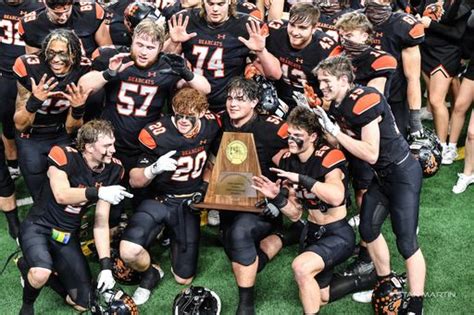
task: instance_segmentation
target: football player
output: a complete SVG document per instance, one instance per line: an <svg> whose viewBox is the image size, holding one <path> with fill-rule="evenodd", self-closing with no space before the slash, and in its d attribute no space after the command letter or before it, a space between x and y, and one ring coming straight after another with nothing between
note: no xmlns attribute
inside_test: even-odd
<svg viewBox="0 0 474 315"><path fill-rule="evenodd" d="M159 232L166 226L171 237L171 248L172 272L177 283L186 285L191 283L197 270L200 230L200 213L188 207L189 201L200 202L206 190L207 170L206 164L212 151L216 151L215 146L220 133L220 122L218 117L208 111L208 103L205 95L193 88L185 87L177 92L172 101L173 115L164 117L148 125L140 131L139 140L143 153L136 166L130 173L130 183L133 188L149 187L153 190L152 197L144 200L136 210L123 234L120 244L120 254L125 263L142 274L141 282L132 297L137 305L145 303L163 275L163 272L152 265L149 249Z"/></svg>
<svg viewBox="0 0 474 315"><path fill-rule="evenodd" d="M398 127L402 135L406 137L409 129L411 134L418 136L422 135L422 128L420 116L421 100L420 71L421 61L419 45L424 39L424 29L422 24L417 21L414 17L408 14L400 12L392 12L391 0L368 0L365 4L365 13L369 20L374 25L373 40L373 44L375 48L380 49L389 53L397 59L397 69L392 79L389 92L388 102L390 105Z"/></svg>
<svg viewBox="0 0 474 315"><path fill-rule="evenodd" d="M332 37L328 36L318 29L317 25L320 14L319 9L311 4L307 3L299 3L292 6L288 23L284 23L281 21L273 21L269 23L269 34L266 45L268 51L272 54L280 61L282 74L279 79L275 84L278 93L278 97L290 107L290 111L296 104L292 97L294 91L300 92L304 91L305 86L310 87L315 90L317 95L318 86L317 79L311 72L314 67L322 60L331 55L339 53L339 48Z"/></svg>
<svg viewBox="0 0 474 315"><path fill-rule="evenodd" d="M281 74L278 60L266 51L265 45L266 25L261 25L260 21L248 15L236 12L236 3L231 0L203 0L202 7L178 13L168 21L170 39L167 43L167 49L179 53L183 53L185 57L191 64L194 73L204 75L209 81L212 87L211 92L208 96L211 111L217 112L225 109L226 87L232 78L244 74L246 63L251 51L255 53L259 67L266 76L271 79L278 78Z"/></svg>
<svg viewBox="0 0 474 315"><path fill-rule="evenodd" d="M425 2L423 6L423 16L418 18L425 28L425 41L420 45L423 76L427 84L427 89L434 120L435 129L443 147L442 156L442 164L452 164L457 157L457 139L448 137L449 123L449 112L445 104L445 100L453 80L459 73L462 54L461 43L462 38L466 29L466 24L471 12L471 8L460 4L464 1L459 0L453 1L437 1L431 0Z"/></svg>
<svg viewBox="0 0 474 315"><path fill-rule="evenodd" d="M354 67L355 77L354 82L359 85L375 87L382 94L388 95L390 83L390 80L396 69L397 65L396 59L392 56L384 51L378 50L370 46L370 37L372 34L372 26L365 15L359 12L351 12L342 15L336 24L344 54L350 59ZM348 154L349 166L357 206L360 210L363 195L367 190L373 177L373 172L369 164ZM363 241L360 245L358 258L346 268L344 275L352 275L369 274L375 269ZM356 223L360 217L355 217L353 222Z"/></svg>
<svg viewBox="0 0 474 315"><path fill-rule="evenodd" d="M332 278L333 268L351 256L355 245L355 234L345 218L347 213L346 202L349 194L347 162L342 151L333 148L322 140L322 134L315 114L307 108L297 107L291 113L288 118L288 142L289 152L283 155L278 168L271 168L277 175L279 179L276 183L264 176L254 177L254 187L265 195L273 205L294 222L302 219L303 211L308 210L308 224L300 239L304 239L304 248L301 254L294 259L292 265L295 278L299 288L299 294L305 314L317 314L321 306L329 301L329 286ZM285 188L279 186L282 180L288 181Z"/></svg>
<svg viewBox="0 0 474 315"><path fill-rule="evenodd" d="M69 144L71 140L69 135L82 125L82 119L84 112L84 104L91 91L80 88L76 84L81 76L90 69L90 60L81 57L80 41L73 31L62 29L55 29L44 39L41 51L37 54L29 55L24 55L16 59L13 69L18 81L18 93L14 118L15 126L18 131L16 138L19 154L20 167L25 179L26 184L34 200L37 201L42 185L46 179L47 163L47 155L53 145Z"/></svg>
<svg viewBox="0 0 474 315"><path fill-rule="evenodd" d="M85 55L90 57L92 53L97 47L112 44L108 27L105 22L105 11L98 3L92 2L76 2L72 0L44 0L45 9L40 11L34 11L27 15L20 21L19 30L21 38L25 41L27 53L32 53L39 50L44 39L52 30L60 28L68 28L75 31L81 42L81 46Z"/></svg>
<svg viewBox="0 0 474 315"><path fill-rule="evenodd" d="M18 31L19 19L25 14L43 6L39 3L20 0L8 0L0 3L0 23L3 27L0 36L0 97L2 100L2 105L0 108L0 118L3 133L0 145L0 208L5 214L8 222L8 230L10 235L13 239L17 239L19 228L19 221L16 207L15 190L14 184L12 180L21 175L19 173L17 151L14 139L15 131L13 117L15 110L15 103L17 92L16 80L12 70L15 59L25 53L25 44L20 38Z"/></svg>
<svg viewBox="0 0 474 315"><path fill-rule="evenodd" d="M102 117L112 122L115 128L117 156L123 163L128 177L129 170L136 166L138 158L141 152L137 139L141 129L149 123L158 120L163 108L171 97L175 90L185 86L190 86L206 94L210 92L210 85L204 77L189 70L183 58L177 55L166 55L161 52L165 36L163 28L150 19L144 19L135 29L130 53L120 53L114 48L100 49L95 57L94 63L96 70L88 73L81 78L79 84L87 91L90 87L94 91L98 91L105 87L106 100Z"/></svg>
<svg viewBox="0 0 474 315"><path fill-rule="evenodd" d="M316 1L318 4L321 12L317 26L324 32L332 37L337 42L339 42L339 34L336 27L336 23L341 16L346 13L353 11L353 9L349 7L349 1L345 0L319 0L321 1Z"/></svg>
<svg viewBox="0 0 474 315"><path fill-rule="evenodd" d="M389 251L385 240L381 233L381 229L384 219L390 214L398 250L405 260L410 290L406 312L416 314L422 314L425 276L426 270L424 258L417 241L416 231L418 224L419 206L422 181L422 171L419 163L410 152L408 144L396 127L390 108L383 95L374 88L353 85L354 75L351 62L346 56L328 58L319 64L314 70L325 98L332 101L328 113L336 118L337 123L332 122L321 106L314 109L320 117L319 122L332 140L337 142L354 156L371 164L376 174L364 196L360 215L361 219L359 230L362 238L367 244L368 251L374 263L379 282L391 275Z"/></svg>
<svg viewBox="0 0 474 315"><path fill-rule="evenodd" d="M19 266L24 281L23 302L20 314L34 314L34 303L49 278L58 278L67 293L66 302L79 311L86 311L90 304L91 290L91 273L86 259L81 250L78 234L82 216L90 205L95 204L94 238L100 262L100 272L97 279L97 286L102 292L113 287L115 283L111 270L110 246L108 221L110 205L119 203L122 199L133 196L118 184L123 174L123 169L119 161L113 158L114 148L113 129L109 122L96 120L86 123L79 131L77 138L77 149L69 146L53 146L48 155L48 173L49 183L43 193L44 203L35 205L27 218L22 223L19 241L24 256Z"/></svg>
<svg viewBox="0 0 474 315"><path fill-rule="evenodd" d="M257 244L281 225L281 216L270 211L264 216L248 212L220 211L220 227L223 237L224 249L232 264L232 269L239 289L239 303L237 314L254 314L255 310L254 299L254 288L257 274L276 253L268 246L265 251ZM270 167L278 165L279 160L287 147L287 125L278 116L258 115L256 107L259 100L259 88L257 83L252 80L236 77L229 83L226 102L227 110L222 116L223 131L252 133L255 141L258 158L262 172L265 176L271 178L276 177L270 171Z"/></svg>
<svg viewBox="0 0 474 315"><path fill-rule="evenodd" d="M201 0L178 0L173 5L163 8L162 12L166 19L170 19L172 15L173 15L185 9L201 8L203 1ZM260 20L264 20L261 12L256 5L250 2L242 2L238 1L236 4L236 11L242 13L250 15Z"/></svg>

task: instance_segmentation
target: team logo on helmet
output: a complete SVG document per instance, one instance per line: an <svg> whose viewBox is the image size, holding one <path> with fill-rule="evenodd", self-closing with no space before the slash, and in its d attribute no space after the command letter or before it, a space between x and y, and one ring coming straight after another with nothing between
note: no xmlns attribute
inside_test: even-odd
<svg viewBox="0 0 474 315"><path fill-rule="evenodd" d="M402 308L403 300L403 286L405 282L404 277L395 276L395 275L393 276L387 277L377 282L372 295L372 304L374 311L375 315L397 315Z"/></svg>
<svg viewBox="0 0 474 315"><path fill-rule="evenodd" d="M221 302L219 296L213 291L207 288L203 287L197 287L191 286L190 288L186 288L180 293L176 296L173 305L173 315L219 315L221 310Z"/></svg>
<svg viewBox="0 0 474 315"><path fill-rule="evenodd" d="M430 177L436 174L440 167L442 158L442 147L440 142L437 136L431 129L425 128L423 137L419 138L415 138L409 139L410 149L414 156L419 161L422 168L424 177Z"/></svg>

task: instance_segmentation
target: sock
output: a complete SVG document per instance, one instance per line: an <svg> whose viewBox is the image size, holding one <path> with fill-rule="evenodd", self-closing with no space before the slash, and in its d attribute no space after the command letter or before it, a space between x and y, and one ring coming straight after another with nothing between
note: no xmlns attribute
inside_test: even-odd
<svg viewBox="0 0 474 315"><path fill-rule="evenodd" d="M259 248L257 250L257 254L259 259L258 262L258 266L257 273L258 273L263 270L265 266L268 262L269 261L269 257Z"/></svg>
<svg viewBox="0 0 474 315"><path fill-rule="evenodd" d="M254 286L245 288L238 286L239 292L239 304L237 312L237 314L247 314L245 315L255 314L254 305Z"/></svg>
<svg viewBox="0 0 474 315"><path fill-rule="evenodd" d="M411 312L418 315L421 315L423 310L423 301L424 297L422 296L409 296L409 301L407 309L407 313L409 313Z"/></svg>
<svg viewBox="0 0 474 315"><path fill-rule="evenodd" d="M10 167L14 168L18 168L19 164L18 165L18 160L16 159L14 160L7 160L7 166Z"/></svg>
<svg viewBox="0 0 474 315"><path fill-rule="evenodd" d="M374 270L373 272L367 275L355 276L342 276L335 274L332 279L330 285L330 293L329 302L333 302L351 293L367 290L373 289L376 283L376 274Z"/></svg>
<svg viewBox="0 0 474 315"><path fill-rule="evenodd" d="M457 149L457 143L450 143L452 142L448 143L448 147L455 150Z"/></svg>
<svg viewBox="0 0 474 315"><path fill-rule="evenodd" d="M27 276L24 282L23 295L23 303L22 308L20 312L20 314L34 314L33 305L35 301L39 295L41 291L41 288L39 289L32 287L28 280Z"/></svg>
<svg viewBox="0 0 474 315"><path fill-rule="evenodd" d="M364 262L368 263L372 261L368 252L368 248L361 245L360 244L360 248L358 258Z"/></svg>
<svg viewBox="0 0 474 315"><path fill-rule="evenodd" d="M150 264L149 268L145 271L142 274L142 278L140 282L140 287L145 289L152 290L157 285L161 278L160 275L159 271Z"/></svg>
<svg viewBox="0 0 474 315"><path fill-rule="evenodd" d="M377 275L377 281L379 282L386 278L392 277L393 275L393 273L391 272L387 275L385 275L381 276Z"/></svg>
<svg viewBox="0 0 474 315"><path fill-rule="evenodd" d="M20 222L19 220L17 208L14 208L13 210L6 212L4 212L7 220L8 226L8 230L11 237L15 240L17 239L19 233L20 227Z"/></svg>

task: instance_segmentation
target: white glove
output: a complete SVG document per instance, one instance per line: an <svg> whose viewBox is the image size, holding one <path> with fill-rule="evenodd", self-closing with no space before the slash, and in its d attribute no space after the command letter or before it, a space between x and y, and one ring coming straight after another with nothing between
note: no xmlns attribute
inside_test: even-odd
<svg viewBox="0 0 474 315"><path fill-rule="evenodd" d="M97 283L97 289L102 293L105 291L114 287L116 282L113 277L112 272L110 269L105 269L99 272Z"/></svg>
<svg viewBox="0 0 474 315"><path fill-rule="evenodd" d="M144 169L144 174L148 179L152 179L158 175L166 171L175 171L177 168L177 162L176 160L171 158L176 152L176 150L172 150L158 158L159 159L152 164Z"/></svg>
<svg viewBox="0 0 474 315"><path fill-rule="evenodd" d="M311 106L310 106L306 97L305 94L294 90L292 98L294 99L297 104L297 106L301 106L308 109L312 110Z"/></svg>
<svg viewBox="0 0 474 315"><path fill-rule="evenodd" d="M325 131L335 137L340 133L340 128L336 122L331 121L324 109L322 107L318 106L319 107L313 108L314 113L315 112L318 117L318 121L321 126L324 130Z"/></svg>
<svg viewBox="0 0 474 315"><path fill-rule="evenodd" d="M129 198L133 198L133 194L127 192L125 187L118 185L113 185L111 186L106 186L100 187L98 191L98 195L99 199L103 200L113 205L116 205L120 203L125 197Z"/></svg>

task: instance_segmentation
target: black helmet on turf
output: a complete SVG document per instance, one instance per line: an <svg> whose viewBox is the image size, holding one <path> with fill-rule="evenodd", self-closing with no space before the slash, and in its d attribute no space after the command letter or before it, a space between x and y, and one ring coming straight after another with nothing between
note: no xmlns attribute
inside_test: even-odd
<svg viewBox="0 0 474 315"><path fill-rule="evenodd" d="M156 8L153 4L136 1L129 4L126 8L124 12L124 22L126 26L132 34L134 29L140 22L146 18L152 19L158 22L164 19L159 9Z"/></svg>
<svg viewBox="0 0 474 315"><path fill-rule="evenodd" d="M101 294L97 289L96 292L95 300L89 311L94 315L138 315L138 307L130 296L121 289L110 289Z"/></svg>
<svg viewBox="0 0 474 315"><path fill-rule="evenodd" d="M124 261L120 257L119 250L115 248L111 248L111 255L113 263L112 268L112 273L114 278L120 283L126 285L134 285L139 284L140 280L141 280L140 273L126 265Z"/></svg>
<svg viewBox="0 0 474 315"><path fill-rule="evenodd" d="M442 158L442 147L440 142L437 136L431 129L425 128L423 137L409 139L410 150L420 163L422 168L424 177L430 177L436 174L440 167Z"/></svg>
<svg viewBox="0 0 474 315"><path fill-rule="evenodd" d="M397 315L402 308L403 300L403 286L405 282L404 278L394 275L385 278L377 282L375 286L374 290L372 294L372 304L374 311L375 315Z"/></svg>
<svg viewBox="0 0 474 315"><path fill-rule="evenodd" d="M191 286L190 288L186 288L180 293L176 296L173 305L173 315L219 315L221 310L221 303L220 299L216 293L207 288L203 287L197 287Z"/></svg>

